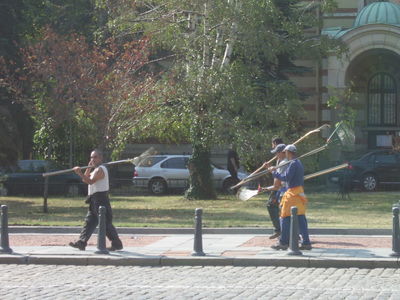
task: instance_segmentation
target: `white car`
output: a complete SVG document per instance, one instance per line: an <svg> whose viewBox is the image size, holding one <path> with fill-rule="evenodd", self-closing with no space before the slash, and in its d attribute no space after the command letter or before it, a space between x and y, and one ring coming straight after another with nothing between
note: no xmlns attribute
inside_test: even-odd
<svg viewBox="0 0 400 300"><path fill-rule="evenodd" d="M154 156L150 156L142 161L136 166L133 181L136 187L147 188L152 193L158 195L166 193L168 189L185 188L189 187L189 172L187 165L191 155L158 155ZM223 169L216 166L212 165L214 183L216 188L226 191L235 183L228 170ZM240 172L238 174L239 180L244 178L248 175Z"/></svg>

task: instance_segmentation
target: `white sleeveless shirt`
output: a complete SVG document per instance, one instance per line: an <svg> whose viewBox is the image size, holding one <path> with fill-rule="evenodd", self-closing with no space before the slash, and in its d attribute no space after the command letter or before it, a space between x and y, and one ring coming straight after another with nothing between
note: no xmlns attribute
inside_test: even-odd
<svg viewBox="0 0 400 300"><path fill-rule="evenodd" d="M283 173L284 173L286 169L287 169L289 165L287 164L283 166L279 167L281 166L278 165L286 163L288 160L285 158L279 161L278 159L276 165L278 173L282 174ZM287 187L287 182L283 181L281 181L281 186L283 187Z"/></svg>
<svg viewBox="0 0 400 300"><path fill-rule="evenodd" d="M97 169L100 168L103 170L104 174L104 178L101 179L95 182L94 184L88 185L88 194L89 196L92 195L97 192L104 192L109 190L109 180L108 171L106 167L101 165L92 172L90 174L90 179L93 179L94 174Z"/></svg>

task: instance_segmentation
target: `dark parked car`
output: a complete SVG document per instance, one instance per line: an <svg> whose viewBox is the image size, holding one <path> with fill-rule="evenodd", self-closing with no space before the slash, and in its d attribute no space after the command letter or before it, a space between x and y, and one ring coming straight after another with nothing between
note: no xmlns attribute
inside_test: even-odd
<svg viewBox="0 0 400 300"><path fill-rule="evenodd" d="M43 160L19 160L16 166L4 168L0 170L0 191L2 195L25 194L32 194L39 195L44 193L44 178L41 173L63 169L54 162ZM60 194L70 196L82 195L86 193L87 189L80 179L74 172L49 177L49 194Z"/></svg>
<svg viewBox="0 0 400 300"><path fill-rule="evenodd" d="M366 191L373 191L384 185L400 185L400 153L392 150L380 150L365 154L361 158L349 162L349 167L341 171L335 173L331 175L330 180L341 185L342 188L349 190L358 187Z"/></svg>
<svg viewBox="0 0 400 300"><path fill-rule="evenodd" d="M109 165L107 167L109 173L110 187L111 189L120 187L125 186L131 186L132 184L132 178L134 175L135 171L135 167L133 164L129 163L125 163L121 164Z"/></svg>

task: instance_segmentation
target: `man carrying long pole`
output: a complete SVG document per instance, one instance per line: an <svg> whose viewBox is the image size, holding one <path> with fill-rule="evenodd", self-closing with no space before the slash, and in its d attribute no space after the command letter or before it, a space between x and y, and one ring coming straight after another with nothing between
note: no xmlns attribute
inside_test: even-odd
<svg viewBox="0 0 400 300"><path fill-rule="evenodd" d="M255 171L235 185L231 187L231 189L235 189L241 186L249 181L249 180L257 178L261 175L265 174L264 167L265 169L265 164L264 164ZM325 128L329 128L329 125L325 124L320 127L316 129L312 130L308 132L303 136L294 142L293 145L295 145L300 142L302 141L309 136L314 133L320 132ZM277 139L272 141L273 145L273 149L276 145L284 143L281 139L277 140ZM276 158L276 156L275 155L272 159L267 162L269 164L273 162ZM318 150L320 151L326 148L327 147L323 148L322 147Z"/></svg>
<svg viewBox="0 0 400 300"><path fill-rule="evenodd" d="M312 248L309 237L307 220L305 215L306 207L308 201L304 193L304 169L302 164L299 159L296 158L296 154L297 150L295 145L287 145L284 150L286 157L290 162L289 166L287 168L283 173L279 173L276 167L270 167L268 171L271 171L274 178L287 182L288 189L283 196L280 204L281 208L280 218L281 228L281 235L279 241L276 245L270 247L276 250L285 250L289 247L290 225L291 207L295 205L298 209L299 230L302 240L301 250L311 250Z"/></svg>
<svg viewBox="0 0 400 300"><path fill-rule="evenodd" d="M99 150L96 149L91 152L89 164L87 169L83 174L80 167L74 167L73 169L76 174L79 175L84 183L88 184L88 196L86 202L90 205L85 219L85 223L80 235L78 241L69 243L69 245L80 250L85 250L87 243L97 226L99 219L99 207L103 205L106 209L106 236L111 242L111 246L107 249L111 251L120 250L123 248L122 243L115 228L112 223L112 211L108 195L109 187L109 180L107 168L102 165L103 159L103 153Z"/></svg>

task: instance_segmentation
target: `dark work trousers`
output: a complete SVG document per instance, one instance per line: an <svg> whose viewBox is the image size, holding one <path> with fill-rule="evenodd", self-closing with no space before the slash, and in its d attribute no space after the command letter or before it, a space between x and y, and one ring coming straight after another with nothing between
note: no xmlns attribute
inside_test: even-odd
<svg viewBox="0 0 400 300"><path fill-rule="evenodd" d="M280 217L279 210L279 194L281 194L277 191L271 191L269 198L267 202L267 207L272 223L274 228L274 232L277 233L281 232L281 229L279 215Z"/></svg>
<svg viewBox="0 0 400 300"><path fill-rule="evenodd" d="M298 215L298 219L299 231L300 235L302 238L301 244L304 245L310 245L311 243L309 238L308 227L308 223L305 215ZM290 229L291 217L289 216L281 219L280 218L281 222L282 234L280 238L280 244L287 245L289 245L290 235Z"/></svg>
<svg viewBox="0 0 400 300"><path fill-rule="evenodd" d="M112 211L108 195L108 192L97 192L87 198L86 202L89 202L89 210L86 216L84 226L81 232L79 240L80 240L86 244L90 238L97 226L99 221L99 207L103 205L106 209L106 236L111 242L113 247L122 248L122 243L115 228L112 223Z"/></svg>
<svg viewBox="0 0 400 300"><path fill-rule="evenodd" d="M233 168L228 168L228 170L231 176L235 182L235 184L239 182L241 180L238 178L238 174L237 171Z"/></svg>

